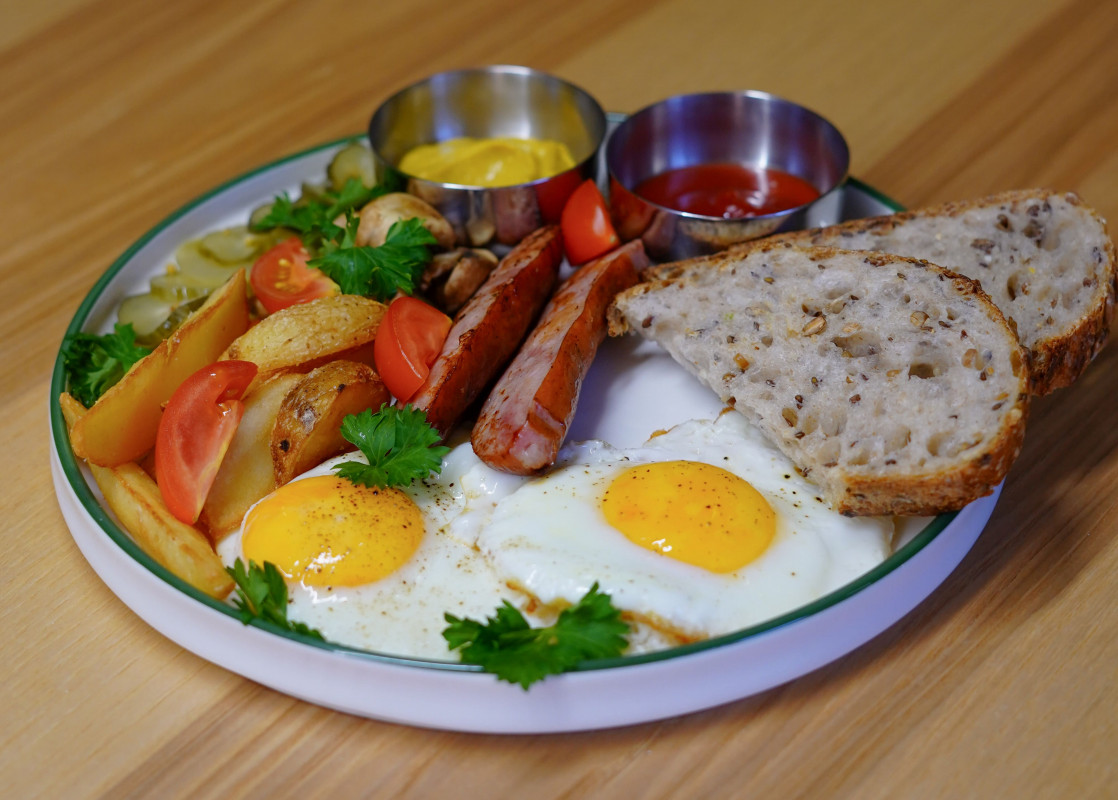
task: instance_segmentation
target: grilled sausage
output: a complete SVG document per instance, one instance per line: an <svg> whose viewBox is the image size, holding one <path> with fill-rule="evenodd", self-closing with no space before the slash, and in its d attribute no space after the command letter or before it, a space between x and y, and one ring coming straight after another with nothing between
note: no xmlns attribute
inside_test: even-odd
<svg viewBox="0 0 1118 800"><path fill-rule="evenodd" d="M638 239L582 267L560 287L544 311L539 322L485 402L471 438L475 452L490 467L522 475L533 475L553 465L574 414L581 384L606 333L606 309L616 293L638 283L637 272L650 263Z"/></svg>
<svg viewBox="0 0 1118 800"><path fill-rule="evenodd" d="M562 257L562 240L558 226L547 226L532 233L509 253L457 315L444 345L425 382L410 402L413 406L426 412L428 422L443 435L447 435L470 405L508 363L554 290Z"/></svg>

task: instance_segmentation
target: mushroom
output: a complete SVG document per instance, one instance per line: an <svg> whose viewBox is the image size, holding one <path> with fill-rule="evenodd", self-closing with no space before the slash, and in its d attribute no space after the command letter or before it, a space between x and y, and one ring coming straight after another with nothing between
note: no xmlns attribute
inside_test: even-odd
<svg viewBox="0 0 1118 800"><path fill-rule="evenodd" d="M426 202L412 195L398 192L386 194L369 202L360 211L360 221L355 240L356 246L381 246L385 241L389 230L394 223L413 218L420 219L425 228L432 233L441 247L449 249L454 245L455 238L453 228L438 211Z"/></svg>
<svg viewBox="0 0 1118 800"><path fill-rule="evenodd" d="M419 288L434 305L450 315L455 314L485 281L498 263L497 257L486 249L458 248L451 251L435 255L419 280Z"/></svg>

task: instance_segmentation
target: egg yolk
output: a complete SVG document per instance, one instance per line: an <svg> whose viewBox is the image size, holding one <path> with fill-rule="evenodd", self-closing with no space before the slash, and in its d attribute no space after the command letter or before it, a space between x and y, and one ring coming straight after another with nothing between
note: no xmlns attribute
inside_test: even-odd
<svg viewBox="0 0 1118 800"><path fill-rule="evenodd" d="M379 489L360 486L333 476L317 476L289 483L258 503L247 516L242 537L242 548L245 557L257 563L272 562L288 577L310 586L354 586L374 582L391 574L408 561L418 548L423 535L423 515L409 496L396 489Z"/></svg>
<svg viewBox="0 0 1118 800"><path fill-rule="evenodd" d="M753 561L765 551L775 534L775 514L766 499L747 482L730 472L706 463L686 461L670 461L631 466L618 475L601 498L601 506L607 522L635 544L680 561L717 573L731 572Z"/></svg>

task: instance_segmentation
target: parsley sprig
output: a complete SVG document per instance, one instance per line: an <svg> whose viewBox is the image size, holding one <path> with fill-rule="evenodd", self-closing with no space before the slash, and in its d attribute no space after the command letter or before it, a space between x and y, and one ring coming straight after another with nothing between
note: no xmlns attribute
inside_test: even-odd
<svg viewBox="0 0 1118 800"><path fill-rule="evenodd" d="M327 190L299 201L292 201L285 192L275 198L268 214L252 226L258 230L269 230L279 227L291 229L299 235L309 252L320 252L327 244L340 244L347 230L334 221L343 214L347 222L355 216L354 212L370 201L387 193L387 189L379 184L373 187L367 187L355 178L350 178L339 192Z"/></svg>
<svg viewBox="0 0 1118 800"><path fill-rule="evenodd" d="M399 221L391 226L382 246L356 246L356 236L360 220L357 212L363 205L389 192L385 186L365 187L357 178L350 178L339 192L328 191L294 203L285 193L277 196L269 213L254 226L258 231L281 227L297 232L307 251L315 256L307 263L321 271L338 285L342 293L367 296L382 301L390 300L398 291L413 295L419 277L432 256L430 248L438 242L417 217Z"/></svg>
<svg viewBox="0 0 1118 800"><path fill-rule="evenodd" d="M77 333L67 337L62 351L64 365L69 377L69 392L88 408L106 391L123 377L132 365L150 353L150 349L136 344L134 330L131 324L116 323L114 332L100 336L86 333Z"/></svg>
<svg viewBox="0 0 1118 800"><path fill-rule="evenodd" d="M368 296L383 302L391 299L399 290L409 295L415 292L416 284L424 268L430 260L430 248L438 242L418 218L397 221L388 230L384 244L376 247L353 245L358 221L354 217L349 223L342 239L336 246L326 246L322 255L309 261L309 265L319 269L338 285L342 293Z"/></svg>
<svg viewBox="0 0 1118 800"><path fill-rule="evenodd" d="M609 594L601 593L596 582L577 604L561 612L553 625L532 629L519 611L506 600L484 624L469 618L459 618L447 613L444 618L449 625L442 633L451 650L459 650L461 662L477 665L501 679L528 689L531 684L548 676L565 672L587 659L620 656L627 644L625 637L630 626L621 619L621 612L613 606Z"/></svg>
<svg viewBox="0 0 1118 800"><path fill-rule="evenodd" d="M368 464L350 461L332 467L339 476L357 484L380 488L409 485L413 480L422 478L441 469L442 458L450 451L448 447L436 446L440 438L438 432L428 424L424 411L408 406L385 406L375 413L370 409L344 418L341 427L342 437L358 447L368 460Z"/></svg>
<svg viewBox="0 0 1118 800"><path fill-rule="evenodd" d="M250 560L248 568L239 557L232 566L225 569L235 582L237 595L232 602L240 613L241 620L247 625L254 619L266 620L283 629L320 640L325 640L320 632L302 623L287 619L288 591L282 574L274 564L266 561L262 567Z"/></svg>

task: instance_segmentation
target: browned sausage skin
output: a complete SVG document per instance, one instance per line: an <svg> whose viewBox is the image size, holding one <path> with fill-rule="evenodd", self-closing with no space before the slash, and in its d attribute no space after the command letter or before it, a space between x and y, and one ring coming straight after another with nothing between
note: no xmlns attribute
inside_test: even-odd
<svg viewBox="0 0 1118 800"><path fill-rule="evenodd" d="M457 315L444 345L425 382L410 402L413 406L426 412L428 422L443 435L447 435L470 405L510 360L554 290L562 257L562 240L558 226L547 226L530 234L508 254Z"/></svg>
<svg viewBox="0 0 1118 800"><path fill-rule="evenodd" d="M636 240L580 268L560 287L546 307L538 323L485 402L471 438L474 451L490 467L521 475L533 475L553 465L574 414L581 384L606 333L606 310L615 294L638 283L638 272L650 264L640 241Z"/></svg>

